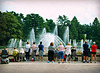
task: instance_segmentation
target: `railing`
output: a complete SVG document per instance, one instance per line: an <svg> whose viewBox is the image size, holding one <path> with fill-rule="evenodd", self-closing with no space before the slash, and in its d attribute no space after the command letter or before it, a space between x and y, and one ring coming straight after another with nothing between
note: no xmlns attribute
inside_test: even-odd
<svg viewBox="0 0 100 73"><path fill-rule="evenodd" d="M83 52L83 51L82 47L77 47L76 51L78 55L78 52L82 52ZM14 48L7 48L8 51L10 55L12 55ZM44 47L44 55L47 55L48 51L48 47ZM100 54L100 49L97 49L97 52L99 56ZM37 46L37 50L36 55L40 54L39 53L38 50L39 50ZM17 48L17 49L20 53L20 49L22 48ZM0 49L0 53L2 50L3 49ZM23 47L21 47L25 50L25 46L24 49ZM31 47L31 51L32 53L32 49ZM55 49L56 49L56 48L55 47ZM82 53L80 53L80 54L81 54Z"/></svg>
<svg viewBox="0 0 100 73"><path fill-rule="evenodd" d="M75 55L78 57L82 57L82 53L81 55ZM48 57L48 55L43 55L43 57ZM100 57L100 55L96 55L96 57ZM9 55L9 57L13 56L14 55ZM36 55L34 56L38 56L40 55ZM0 55L1 57L1 53ZM31 56L31 55L30 54L30 56Z"/></svg>

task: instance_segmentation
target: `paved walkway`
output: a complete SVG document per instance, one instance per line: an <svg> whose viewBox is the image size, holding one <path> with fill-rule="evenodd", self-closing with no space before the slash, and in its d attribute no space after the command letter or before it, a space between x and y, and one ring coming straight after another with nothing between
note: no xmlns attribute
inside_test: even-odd
<svg viewBox="0 0 100 73"><path fill-rule="evenodd" d="M40 62L42 61L38 61L34 62L14 62L7 64L0 64L0 73L100 73L100 62L94 63L89 63L75 62L67 63L61 64L63 63L58 64L58 62L53 63L49 62L51 63L47 63L46 61Z"/></svg>

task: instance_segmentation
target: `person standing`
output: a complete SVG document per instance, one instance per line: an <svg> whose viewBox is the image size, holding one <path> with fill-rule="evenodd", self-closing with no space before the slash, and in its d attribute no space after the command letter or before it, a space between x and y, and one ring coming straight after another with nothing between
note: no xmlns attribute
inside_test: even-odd
<svg viewBox="0 0 100 73"><path fill-rule="evenodd" d="M39 52L39 60L43 61L41 60L43 60L43 56L44 48L44 44L43 46L41 41L39 46L38 44Z"/></svg>
<svg viewBox="0 0 100 73"><path fill-rule="evenodd" d="M57 49L59 52L58 56L59 54L59 62L57 63L60 63L60 57L62 59L62 63L64 63L63 59L64 53L64 45L63 47L62 42L60 42L58 47L57 48Z"/></svg>
<svg viewBox="0 0 100 73"><path fill-rule="evenodd" d="M66 61L64 62L67 62L67 57L69 60L70 63L71 50L71 46L72 47L70 43L68 43L68 44L65 48L65 57Z"/></svg>
<svg viewBox="0 0 100 73"><path fill-rule="evenodd" d="M54 63L54 50L55 52L54 44L55 43L51 42L49 47L48 48L48 62L47 62L48 64L51 59L52 63Z"/></svg>
<svg viewBox="0 0 100 73"><path fill-rule="evenodd" d="M30 46L29 42L27 42L26 47L25 54L26 52L26 61L29 61L30 55Z"/></svg>
<svg viewBox="0 0 100 73"><path fill-rule="evenodd" d="M35 42L33 42L32 47L32 56L31 54L32 60L33 58L35 62L36 49L36 45Z"/></svg>
<svg viewBox="0 0 100 73"><path fill-rule="evenodd" d="M93 57L94 54L95 62L96 64L96 53L97 45L96 47L95 42L93 42L93 45L91 47L91 62L89 63L92 63Z"/></svg>
<svg viewBox="0 0 100 73"><path fill-rule="evenodd" d="M89 63L88 59L89 49L88 51L89 46L85 40L85 44L83 44L83 63L85 63L86 62L85 59L85 55L87 59L87 64L88 63Z"/></svg>

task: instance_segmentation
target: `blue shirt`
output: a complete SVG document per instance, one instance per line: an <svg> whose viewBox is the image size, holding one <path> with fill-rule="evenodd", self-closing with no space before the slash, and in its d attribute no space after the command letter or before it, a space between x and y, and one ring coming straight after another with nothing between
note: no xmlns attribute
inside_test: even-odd
<svg viewBox="0 0 100 73"><path fill-rule="evenodd" d="M44 45L40 45L38 46L39 48L39 52L40 50L44 51L43 47L44 49Z"/></svg>
<svg viewBox="0 0 100 73"><path fill-rule="evenodd" d="M86 43L87 44L83 44L84 51L87 51L88 53L88 49L89 45Z"/></svg>

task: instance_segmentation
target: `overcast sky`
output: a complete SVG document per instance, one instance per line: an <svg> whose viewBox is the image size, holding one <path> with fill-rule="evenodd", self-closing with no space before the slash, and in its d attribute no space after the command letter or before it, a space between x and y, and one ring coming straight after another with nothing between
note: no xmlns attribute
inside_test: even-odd
<svg viewBox="0 0 100 73"><path fill-rule="evenodd" d="M23 13L25 17L27 13L28 14L33 13L38 14L44 18L45 21L46 17L48 19L53 19L56 24L56 21L59 15L66 15L71 21L73 17L76 16L80 23L83 24L87 24L92 23L95 17L98 17L99 19L100 15L100 7L99 3L100 4L99 0L0 0L0 11L5 12L6 10L9 11L14 11L18 13Z"/></svg>

